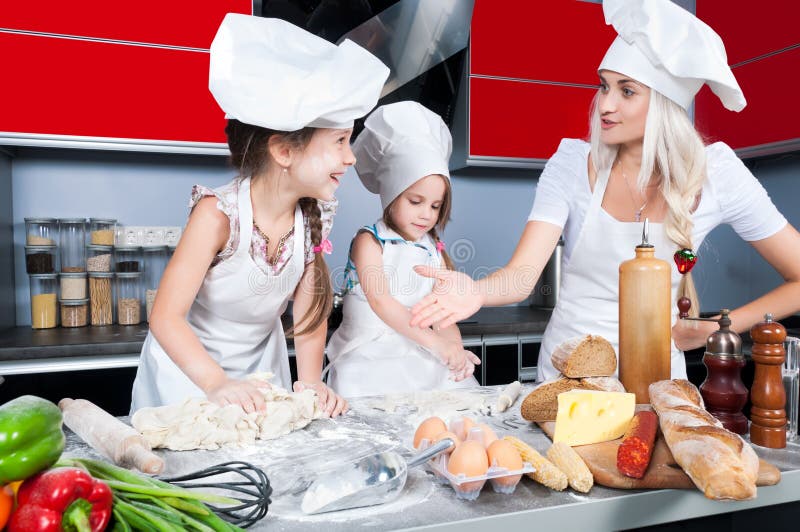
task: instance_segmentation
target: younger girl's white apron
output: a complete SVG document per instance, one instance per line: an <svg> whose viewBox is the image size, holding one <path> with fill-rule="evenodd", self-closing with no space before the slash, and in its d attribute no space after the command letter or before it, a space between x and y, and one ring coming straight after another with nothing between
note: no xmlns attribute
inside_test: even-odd
<svg viewBox="0 0 800 532"><path fill-rule="evenodd" d="M241 180L238 195L238 205L240 234L238 246L233 255L208 271L187 316L187 321L209 354L231 378L244 378L248 373L269 371L275 375L273 382L287 389L291 386L287 347L280 318L303 273L304 267L304 229L302 213L298 205L295 211L292 255L289 262L278 275L266 275L255 263L249 253L253 224L249 177ZM131 413L143 407L159 406L181 402L189 397L204 397L205 393L191 381L166 353L152 334L148 333L142 349L141 357L133 389Z"/></svg>
<svg viewBox="0 0 800 532"><path fill-rule="evenodd" d="M343 322L332 336L328 345L329 370L328 385L338 394L349 397L478 386L473 376L457 383L449 379L450 369L435 355L390 327L371 309L359 283L349 287L343 301ZM380 221L374 225L362 228L376 236L383 249L383 273L389 281L389 290L392 296L406 307L411 307L432 291L434 280L418 275L412 268L417 265L441 266L442 261L433 239L427 234L418 242L408 242ZM355 273L352 263L348 263L351 274Z"/></svg>
<svg viewBox="0 0 800 532"><path fill-rule="evenodd" d="M642 222L620 222L605 211L601 205L608 181L610 171L604 171L598 176L587 212L575 246L562 275L559 299L544 334L539 355L537 382L554 378L560 373L552 366L551 353L560 343L571 338L587 334L601 335L612 344L617 354L619 350L619 321L618 317L619 301L619 264L635 257L635 247L642 242ZM649 242L655 246L655 257L671 263L675 245L665 235L663 224L649 223ZM671 378L686 378L685 356L673 344L671 352ZM671 301L675 301L680 275L673 267L671 281ZM672 319L674 324L676 311Z"/></svg>

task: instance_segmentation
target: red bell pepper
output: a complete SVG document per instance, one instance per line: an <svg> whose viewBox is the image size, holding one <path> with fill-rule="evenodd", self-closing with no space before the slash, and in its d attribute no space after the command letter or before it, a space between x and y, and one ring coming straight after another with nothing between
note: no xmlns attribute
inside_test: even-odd
<svg viewBox="0 0 800 532"><path fill-rule="evenodd" d="M37 531L42 532L90 532L99 532L104 530L110 519L113 500L113 495L109 487L103 482L95 479L81 469L69 467L58 467L38 474L25 481L20 488L17 497L18 507L11 517L8 528L9 532Z"/></svg>

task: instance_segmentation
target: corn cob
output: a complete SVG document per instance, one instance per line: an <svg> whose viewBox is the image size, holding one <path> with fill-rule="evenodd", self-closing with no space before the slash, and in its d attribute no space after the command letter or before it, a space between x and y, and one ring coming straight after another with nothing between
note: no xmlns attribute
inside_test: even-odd
<svg viewBox="0 0 800 532"><path fill-rule="evenodd" d="M573 448L562 442L555 442L547 452L547 458L563 472L566 474L569 484L574 490L585 493L589 491L593 485L593 476L583 460Z"/></svg>
<svg viewBox="0 0 800 532"><path fill-rule="evenodd" d="M568 483L567 475L545 458L529 445L516 437L508 436L502 438L512 444L520 454L524 462L528 462L535 468L535 472L526 474L527 476L551 489L562 491L567 487Z"/></svg>

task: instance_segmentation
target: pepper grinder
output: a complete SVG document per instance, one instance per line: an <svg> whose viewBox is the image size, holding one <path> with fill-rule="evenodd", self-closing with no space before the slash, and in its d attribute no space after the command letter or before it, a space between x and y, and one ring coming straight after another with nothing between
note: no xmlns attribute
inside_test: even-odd
<svg viewBox="0 0 800 532"><path fill-rule="evenodd" d="M679 315L681 319L697 321L709 321L718 323L720 328L708 337L703 362L707 370L707 376L699 389L707 410L721 422L726 429L738 434L747 433L748 421L742 410L747 401L748 391L741 379L741 371L745 364L745 359L742 353L742 344L740 336L730 329L729 309L721 309L721 318L690 318L688 313L692 302L685 296L678 300Z"/></svg>
<svg viewBox="0 0 800 532"><path fill-rule="evenodd" d="M752 356L755 366L755 372L752 390L751 424L750 439L753 444L771 448L786 448L786 426L787 420L785 408L786 396L782 379L782 367L785 357L784 341L786 337L786 330L780 323L773 321L773 314L765 314L765 320L753 326L750 332L753 341Z"/></svg>

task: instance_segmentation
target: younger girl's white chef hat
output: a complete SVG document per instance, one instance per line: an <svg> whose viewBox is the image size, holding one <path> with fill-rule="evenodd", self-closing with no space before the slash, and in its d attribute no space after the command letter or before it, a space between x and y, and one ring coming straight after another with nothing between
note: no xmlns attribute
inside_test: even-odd
<svg viewBox="0 0 800 532"><path fill-rule="evenodd" d="M452 137L446 125L439 116L418 103L409 100L378 107L365 121L365 128L354 142L353 149L356 160L355 168L364 186L371 192L379 194L383 210L406 189L422 178L432 174L440 174L449 179L449 160L452 150Z"/></svg>
<svg viewBox="0 0 800 532"><path fill-rule="evenodd" d="M647 85L686 109L705 82L729 110L740 111L746 106L746 100L728 64L724 45L718 34L692 14L668 0L602 0L606 23L613 25L618 34L598 68L622 73Z"/></svg>
<svg viewBox="0 0 800 532"><path fill-rule="evenodd" d="M225 16L211 45L210 58L209 89L228 118L278 131L295 131L307 126L323 128L352 128L353 119L366 115L376 104L389 70L381 61L349 39L337 46L283 20L229 13Z"/></svg>

